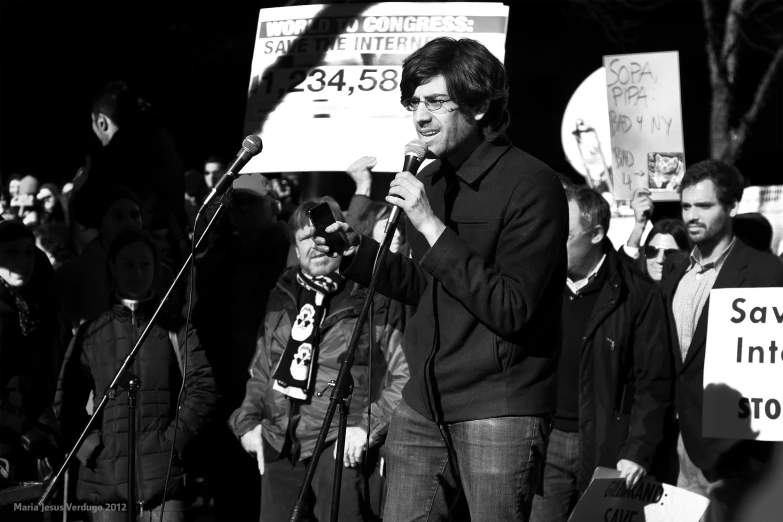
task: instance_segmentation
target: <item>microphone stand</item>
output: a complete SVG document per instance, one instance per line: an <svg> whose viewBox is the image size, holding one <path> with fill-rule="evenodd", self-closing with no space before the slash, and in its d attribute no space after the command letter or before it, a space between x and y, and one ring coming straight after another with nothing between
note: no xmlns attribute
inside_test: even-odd
<svg viewBox="0 0 783 522"><path fill-rule="evenodd" d="M136 500L131 498L131 493L136 491L135 475L136 439L136 427L135 423L136 413L136 404L139 388L140 390L140 379L127 371L125 375L130 379L128 386L128 424L129 428L128 443L128 496L129 500ZM136 507L134 501L128 501L127 518L129 522L134 522L136 518Z"/></svg>
<svg viewBox="0 0 783 522"><path fill-rule="evenodd" d="M156 319L171 295L175 287L195 255L191 253L188 257L133 347L124 360L108 387L87 424L57 473L52 479L37 504L40 511L44 508L55 487L82 445L95 421L102 412L109 400L115 400L121 393L120 385L127 386L129 397L129 432L128 506L128 522L135 522L135 477L134 468L135 438L134 427L136 400L136 393L140 384L138 378L129 371L139 350L151 331ZM221 197L215 213L206 226L196 245L195 251L205 238L209 230L225 206L230 203L234 190L229 188Z"/></svg>
<svg viewBox="0 0 783 522"><path fill-rule="evenodd" d="M347 426L348 405L353 388L353 381L350 371L355 359L355 354L361 335L362 329L372 304L382 266L396 230L399 212L390 219L380 246L365 300L358 318L347 350L342 359L341 366L336 380L331 381L326 388L333 387L330 401L309 465L289 522L300 522L307 511L306 495L311 486L322 451L338 405L341 409L341 416L338 430L337 449L337 457L335 461L335 482L333 486L333 493L330 522L338 522L340 490L342 473L342 456ZM318 393L320 397L325 393L325 389ZM372 423L367 423L369 432Z"/></svg>

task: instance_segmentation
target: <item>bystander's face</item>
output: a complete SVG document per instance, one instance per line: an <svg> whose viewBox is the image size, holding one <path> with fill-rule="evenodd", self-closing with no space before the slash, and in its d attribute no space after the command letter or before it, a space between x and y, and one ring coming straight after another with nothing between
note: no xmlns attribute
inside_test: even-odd
<svg viewBox="0 0 783 522"><path fill-rule="evenodd" d="M25 286L31 279L33 275L35 267L35 251L34 240L30 238L21 238L19 239L5 242L0 245L0 276L10 287L17 288Z"/></svg>
<svg viewBox="0 0 783 522"><path fill-rule="evenodd" d="M9 193L11 197L18 196L19 194L20 179L12 179L9 183L8 187Z"/></svg>
<svg viewBox="0 0 783 522"><path fill-rule="evenodd" d="M295 237L295 251L301 268L304 273L313 277L331 274L336 271L340 264L342 256L330 257L320 252L314 248L314 243L312 238L304 238L312 230L308 228L302 228L297 231Z"/></svg>
<svg viewBox="0 0 783 522"><path fill-rule="evenodd" d="M692 243L696 245L710 244L714 245L731 233L731 218L736 215L738 206L736 201L733 205L727 207L720 203L715 185L712 180L706 179L683 190L681 196L682 219L685 224Z"/></svg>
<svg viewBox="0 0 783 522"><path fill-rule="evenodd" d="M117 199L107 210L103 217L101 227L101 234L105 245L110 245L114 239L122 233L128 231L141 231L142 227L142 222L141 211L139 207L133 200L127 199Z"/></svg>
<svg viewBox="0 0 783 522"><path fill-rule="evenodd" d="M56 200L55 196L48 188L44 188L39 191L37 198L42 203L44 210L48 212L52 212L55 206Z"/></svg>
<svg viewBox="0 0 783 522"><path fill-rule="evenodd" d="M214 187L219 181L225 173L225 167L221 163L215 162L209 162L205 164L204 172L205 180L207 185L210 189Z"/></svg>
<svg viewBox="0 0 783 522"><path fill-rule="evenodd" d="M645 248L646 264L647 271L649 275L653 280L658 281L662 280L662 272L663 264L668 254L674 251L678 251L679 248L673 236L669 234L656 234L650 241Z"/></svg>
<svg viewBox="0 0 783 522"><path fill-rule="evenodd" d="M591 268L585 266L591 259L591 254L596 245L602 239L603 235L597 235L595 228L584 228L580 220L580 210L578 204L574 201L569 201L569 233L567 241L567 252L568 274L578 274Z"/></svg>
<svg viewBox="0 0 783 522"><path fill-rule="evenodd" d="M419 86L415 91L412 98L421 101L413 114L414 124L419 137L428 144L428 156L438 158L450 158L453 164L461 164L482 140L481 131L479 122L485 114L472 111L466 106L459 106L456 101L452 100L447 88L445 78L441 75L432 78L429 82ZM441 107L434 113L426 108L424 100L437 100L444 101Z"/></svg>
<svg viewBox="0 0 783 522"><path fill-rule="evenodd" d="M148 296L153 284L155 263L153 254L148 245L141 240L127 245L118 252L116 258L109 265L114 278L117 290L121 297L132 299L141 299Z"/></svg>

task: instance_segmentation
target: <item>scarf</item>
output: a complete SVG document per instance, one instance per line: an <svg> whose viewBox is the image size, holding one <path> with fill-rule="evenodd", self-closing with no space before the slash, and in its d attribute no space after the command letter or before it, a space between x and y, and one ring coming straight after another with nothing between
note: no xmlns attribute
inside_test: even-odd
<svg viewBox="0 0 783 522"><path fill-rule="evenodd" d="M299 311L293 323L289 339L285 349L273 373L274 384L272 388L294 399L307 400L311 393L311 387L313 360L317 360L320 326L324 318L328 298L341 292L345 285L345 279L336 273L323 276L311 277L300 270L295 277L299 287L297 307Z"/></svg>
<svg viewBox="0 0 783 522"><path fill-rule="evenodd" d="M40 323L39 311L35 303L28 304L19 292L10 286L4 279L0 278L0 282L4 286L6 290L14 300L16 312L17 312L21 331L24 336L27 336L34 332Z"/></svg>

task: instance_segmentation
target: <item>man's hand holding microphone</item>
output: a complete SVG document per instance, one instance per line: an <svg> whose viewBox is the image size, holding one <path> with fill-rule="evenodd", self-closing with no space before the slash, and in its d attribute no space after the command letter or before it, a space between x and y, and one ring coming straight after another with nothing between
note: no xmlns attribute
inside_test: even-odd
<svg viewBox="0 0 783 522"><path fill-rule="evenodd" d="M400 210L404 212L411 223L427 240L431 247L446 228L444 224L433 212L427 197L423 183L416 178L416 174L427 152L427 144L421 140L412 140L405 148L405 161L402 172L397 173L390 185L389 195L385 198L387 202L395 206L389 219L386 234L396 227ZM315 235L315 229L311 230L308 236L313 238L316 250L331 256L341 255L346 256L352 255L359 246L361 238L348 224L341 222L336 222L325 229L327 233L342 231L348 239L346 247L342 252L331 251L326 245L325 239ZM365 157L354 163L349 169L368 171L374 166L375 158Z"/></svg>

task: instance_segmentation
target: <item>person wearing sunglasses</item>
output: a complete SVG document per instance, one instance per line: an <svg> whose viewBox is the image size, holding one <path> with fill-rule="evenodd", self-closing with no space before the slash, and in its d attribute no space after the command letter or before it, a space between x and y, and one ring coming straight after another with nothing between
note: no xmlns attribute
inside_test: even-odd
<svg viewBox="0 0 783 522"><path fill-rule="evenodd" d="M641 246L641 238L654 209L654 204L647 189L638 189L634 194L631 205L635 215L635 224L627 243L620 248L620 257L633 263L653 280L660 283L663 273L663 267L666 259L672 256L686 256L691 247L686 228L681 220L673 219L661 219L655 223Z"/></svg>

